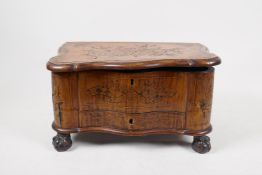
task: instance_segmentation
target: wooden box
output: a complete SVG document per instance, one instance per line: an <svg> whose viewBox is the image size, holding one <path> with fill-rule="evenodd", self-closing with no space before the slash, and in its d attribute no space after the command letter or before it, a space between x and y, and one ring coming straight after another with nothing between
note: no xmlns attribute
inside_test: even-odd
<svg viewBox="0 0 262 175"><path fill-rule="evenodd" d="M189 43L144 43L116 42L112 43L108 42L72 42L64 44L60 49L57 56L50 59L47 64L47 68L52 71L52 82L54 113L54 119L53 127L58 133L53 139L53 144L57 151L64 151L71 147L72 143L69 133L84 132L105 132L129 136L142 136L150 134L181 134L194 136L194 140L192 144L193 149L200 153L206 153L211 149L209 137L205 135L211 132L210 116L211 112L214 72L213 66L218 64L222 61L216 55L209 53L208 49L201 44Z"/></svg>

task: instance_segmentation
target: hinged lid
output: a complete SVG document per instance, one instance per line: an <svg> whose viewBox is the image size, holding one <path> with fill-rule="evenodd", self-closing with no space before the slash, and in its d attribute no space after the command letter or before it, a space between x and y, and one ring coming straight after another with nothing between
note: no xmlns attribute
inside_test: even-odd
<svg viewBox="0 0 262 175"><path fill-rule="evenodd" d="M164 67L210 67L221 63L221 61L219 57L209 52L205 46L197 43L154 43L132 42L67 42L59 50L58 55L50 59L47 65L48 69L54 72L67 72L88 70L95 69L118 70L131 70L146 69Z"/></svg>

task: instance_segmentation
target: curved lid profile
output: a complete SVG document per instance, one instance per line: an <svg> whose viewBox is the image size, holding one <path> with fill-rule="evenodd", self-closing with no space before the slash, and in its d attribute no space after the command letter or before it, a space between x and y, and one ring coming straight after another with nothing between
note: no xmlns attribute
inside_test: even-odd
<svg viewBox="0 0 262 175"><path fill-rule="evenodd" d="M164 43L142 42L67 42L59 50L58 55L50 59L47 64L47 68L54 72L71 72L89 70L134 70L167 67L209 67L217 65L221 63L220 58L214 54L210 53L206 47L198 43Z"/></svg>

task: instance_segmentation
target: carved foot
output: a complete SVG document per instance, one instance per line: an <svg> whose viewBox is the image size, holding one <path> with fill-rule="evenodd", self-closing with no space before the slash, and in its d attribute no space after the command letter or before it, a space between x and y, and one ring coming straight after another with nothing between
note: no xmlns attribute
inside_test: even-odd
<svg viewBox="0 0 262 175"><path fill-rule="evenodd" d="M208 136L194 136L194 139L192 145L193 150L201 154L203 154L209 152L211 148L210 139Z"/></svg>
<svg viewBox="0 0 262 175"><path fill-rule="evenodd" d="M71 134L62 134L58 133L54 138L53 136L53 141L52 143L54 147L58 152L62 152L68 150L72 145L72 141L70 135Z"/></svg>

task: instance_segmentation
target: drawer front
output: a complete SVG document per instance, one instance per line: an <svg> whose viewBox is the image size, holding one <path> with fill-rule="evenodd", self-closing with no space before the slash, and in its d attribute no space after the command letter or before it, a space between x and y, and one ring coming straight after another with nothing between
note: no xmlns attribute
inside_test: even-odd
<svg viewBox="0 0 262 175"><path fill-rule="evenodd" d="M184 129L185 123L185 117L184 113L170 112L151 112L139 114L128 114L119 112L105 111L87 111L83 113L82 120L82 127L101 127L107 129L109 129L139 131L155 129Z"/></svg>
<svg viewBox="0 0 262 175"><path fill-rule="evenodd" d="M89 71L79 73L79 111L80 127L100 127L116 129L129 130L167 129L174 128L183 130L185 121L187 79L186 74L182 72L164 71L130 72L102 71Z"/></svg>

